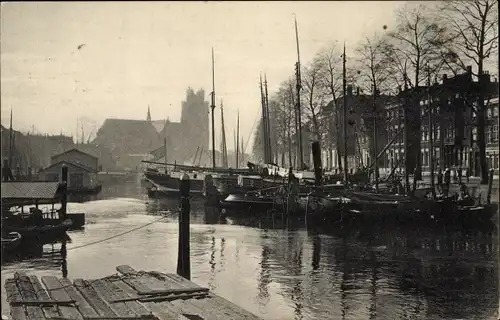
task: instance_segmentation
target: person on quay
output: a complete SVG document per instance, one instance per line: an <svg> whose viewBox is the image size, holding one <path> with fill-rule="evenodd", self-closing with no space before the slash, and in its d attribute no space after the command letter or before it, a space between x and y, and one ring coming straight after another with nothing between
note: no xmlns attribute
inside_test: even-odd
<svg viewBox="0 0 500 320"><path fill-rule="evenodd" d="M443 193L445 197L448 197L451 180L451 172L449 168L446 168L444 175L444 182L443 189Z"/></svg>
<svg viewBox="0 0 500 320"><path fill-rule="evenodd" d="M437 188L440 194L444 193L443 192L443 173L441 169L442 168L439 168L437 176Z"/></svg>

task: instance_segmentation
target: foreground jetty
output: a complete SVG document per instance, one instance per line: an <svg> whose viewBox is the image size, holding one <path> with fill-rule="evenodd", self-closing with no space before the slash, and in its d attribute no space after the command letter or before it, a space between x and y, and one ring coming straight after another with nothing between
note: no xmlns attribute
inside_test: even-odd
<svg viewBox="0 0 500 320"><path fill-rule="evenodd" d="M101 279L89 280L76 279L72 282L66 278L59 278L52 276L43 276L40 280L35 276L29 276L21 272L16 272L14 278L6 279L5 286L11 315L13 320L75 319L114 320L156 319L160 320L181 319L188 320L192 319L205 320L211 319L256 320L260 318L217 295L176 274L155 272L137 271L125 264L116 268L119 273Z"/></svg>

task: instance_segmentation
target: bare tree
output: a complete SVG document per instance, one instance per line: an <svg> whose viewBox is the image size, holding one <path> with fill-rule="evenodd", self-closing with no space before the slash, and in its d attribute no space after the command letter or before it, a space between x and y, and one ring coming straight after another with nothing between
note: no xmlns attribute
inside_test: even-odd
<svg viewBox="0 0 500 320"><path fill-rule="evenodd" d="M485 184L488 180L488 171L486 157L486 139L485 128L486 124L485 113L486 108L484 92L485 85L483 76L485 63L492 55L496 56L498 49L498 2L494 0L474 0L472 1L448 1L441 7L442 11L446 13L447 21L452 27L452 34L455 39L454 47L457 52L455 61L459 66L465 70L467 65L471 63L475 65L476 69L473 73L479 80L479 87L477 99L477 107L476 112L479 154L481 171L481 183Z"/></svg>
<svg viewBox="0 0 500 320"><path fill-rule="evenodd" d="M310 65L305 67L303 71L303 77L302 81L303 85L303 95L306 101L307 105L308 116L313 125L315 137L318 141L322 141L322 130L319 118L320 109L323 105L325 100L325 90L320 86L322 85L321 78L321 64L317 57Z"/></svg>
<svg viewBox="0 0 500 320"><path fill-rule="evenodd" d="M341 53L337 46L337 42L332 42L318 52L316 59L320 66L321 70L320 85L325 91L325 99L327 94L331 95L331 102L326 104L321 112L322 116L321 120L323 128L325 128L327 137L324 140L324 146L328 151L330 166L333 162L333 146L336 145L337 139L333 133L336 126L336 118L338 100L342 92L342 64ZM336 154L340 157L340 152ZM337 145L337 150L339 149Z"/></svg>
<svg viewBox="0 0 500 320"><path fill-rule="evenodd" d="M356 61L358 74L357 81L358 86L364 90L364 91L371 92L375 90L384 91L388 90L387 81L389 77L389 73L387 71L387 66L389 62L385 50L387 45L384 39L377 34L376 34L371 38L366 37L357 47L355 51L357 55Z"/></svg>
<svg viewBox="0 0 500 320"><path fill-rule="evenodd" d="M398 23L396 29L388 34L389 41L385 47L386 54L390 62L389 70L394 76L393 78L399 86L406 79L409 87L416 87L426 79L421 74L424 66L429 65L433 66L432 73L441 68L442 54L442 50L452 39L449 33L445 27L437 23L429 13L428 8L421 4L415 7L413 4L408 4L399 11L397 15L397 19Z"/></svg>

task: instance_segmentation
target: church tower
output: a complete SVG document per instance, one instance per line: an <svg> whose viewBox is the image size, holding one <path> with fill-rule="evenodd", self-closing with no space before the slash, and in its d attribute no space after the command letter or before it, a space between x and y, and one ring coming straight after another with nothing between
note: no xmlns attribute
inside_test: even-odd
<svg viewBox="0 0 500 320"><path fill-rule="evenodd" d="M148 122L152 122L151 121L150 106L148 105L147 120Z"/></svg>

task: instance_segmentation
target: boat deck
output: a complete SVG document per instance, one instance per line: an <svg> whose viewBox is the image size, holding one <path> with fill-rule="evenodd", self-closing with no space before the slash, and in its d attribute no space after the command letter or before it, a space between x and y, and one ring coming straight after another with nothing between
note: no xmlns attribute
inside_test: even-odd
<svg viewBox="0 0 500 320"><path fill-rule="evenodd" d="M155 272L136 271L129 266L123 265L116 268L119 273L101 279L89 280L76 279L72 282L66 278L58 278L54 276L42 276L41 281L35 276L30 276L21 272L16 272L14 278L10 278L5 281L5 287L11 315L13 320L76 319L112 320L155 319L161 320L180 319L188 320L193 319L204 320L213 319L256 320L260 318L219 296L176 274L170 274Z"/></svg>

